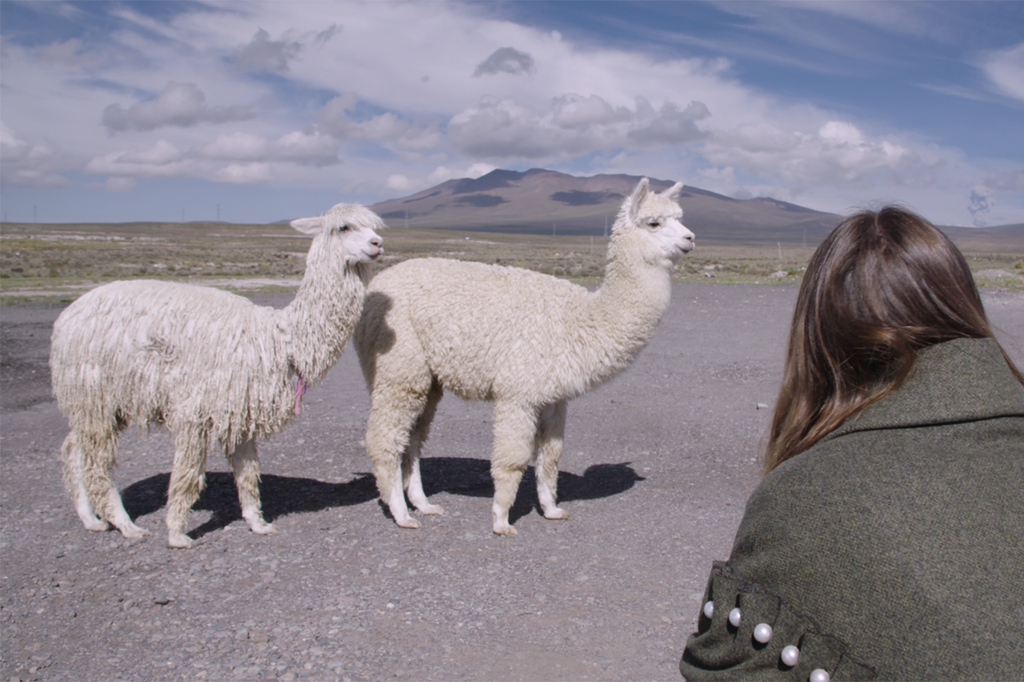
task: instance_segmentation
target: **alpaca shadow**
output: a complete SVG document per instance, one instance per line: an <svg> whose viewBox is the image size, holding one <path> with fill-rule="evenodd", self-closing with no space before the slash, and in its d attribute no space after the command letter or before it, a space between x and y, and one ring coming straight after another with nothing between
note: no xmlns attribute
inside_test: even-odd
<svg viewBox="0 0 1024 682"><path fill-rule="evenodd" d="M493 497L494 489L489 460L445 457L424 457L420 461L424 492L429 496L439 492L476 497ZM581 476L562 471L558 475L558 502L604 498L623 493L633 487L636 482L646 480L637 474L628 461L620 464L600 464L589 466ZM536 479L534 467L530 466L525 472L517 493L516 501L510 509L508 520L512 523L533 511L541 512L536 492Z"/></svg>
<svg viewBox="0 0 1024 682"><path fill-rule="evenodd" d="M365 473L346 483L328 483L306 478L287 477L263 474L259 486L265 521L271 522L277 518L296 513L315 512L341 506L350 506L367 502L377 497L377 491L373 475ZM242 518L236 488L232 474L224 471L206 474L206 487L193 507L193 511L209 511L212 515L210 519L187 534L193 539L197 539L208 533L221 529ZM166 505L170 474L162 473L132 484L121 492L124 507L132 519L156 512Z"/></svg>

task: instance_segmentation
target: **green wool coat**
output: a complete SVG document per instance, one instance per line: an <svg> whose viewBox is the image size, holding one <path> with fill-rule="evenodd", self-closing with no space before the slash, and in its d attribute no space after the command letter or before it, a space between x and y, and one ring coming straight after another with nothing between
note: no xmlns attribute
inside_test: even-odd
<svg viewBox="0 0 1024 682"><path fill-rule="evenodd" d="M782 463L766 476L749 500L728 563L715 563L703 602L713 603L711 618L703 612L681 658L680 671L687 680L1024 680L1024 393L992 340L963 339L939 344L920 351L913 372L900 389L863 410L808 450ZM763 623L772 628L771 639L762 644L753 637L756 626ZM783 662L783 647L796 646L795 666ZM732 610L738 609L739 627L728 622Z"/></svg>

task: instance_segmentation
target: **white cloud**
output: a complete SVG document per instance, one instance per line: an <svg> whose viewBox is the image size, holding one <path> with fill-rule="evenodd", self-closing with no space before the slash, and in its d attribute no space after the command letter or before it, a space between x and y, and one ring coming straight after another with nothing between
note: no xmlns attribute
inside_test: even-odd
<svg viewBox="0 0 1024 682"><path fill-rule="evenodd" d="M814 133L785 132L768 125L747 126L710 137L703 149L704 156L716 166L728 166L748 174L777 179L794 187L804 188L817 183L841 183L866 180L875 171L892 171L892 177L898 177L897 171L919 163L921 159L905 146L886 140L870 140L852 123L841 121L828 121Z"/></svg>
<svg viewBox="0 0 1024 682"><path fill-rule="evenodd" d="M309 165L317 167L329 166L339 163L338 154L338 142L329 136L314 130L309 132L293 131L274 141L270 148L270 157L275 160L289 161L303 165Z"/></svg>
<svg viewBox="0 0 1024 682"><path fill-rule="evenodd" d="M67 156L46 143L32 144L25 140L6 124L0 121L0 182L14 186L61 187L71 184L64 173L73 169L74 163Z"/></svg>
<svg viewBox="0 0 1024 682"><path fill-rule="evenodd" d="M215 172L212 177L214 181L236 184L258 184L270 182L274 179L269 165L265 163L249 163L247 164L231 164Z"/></svg>
<svg viewBox="0 0 1024 682"><path fill-rule="evenodd" d="M1020 168L1015 170L1003 171L995 171L989 174L984 184L998 191L1013 192L1024 192L1024 168Z"/></svg>
<svg viewBox="0 0 1024 682"><path fill-rule="evenodd" d="M497 167L486 163L475 163L467 167L459 168L451 168L444 166L437 167L428 177L430 184L439 184L451 179L470 178L477 178L496 170Z"/></svg>
<svg viewBox="0 0 1024 682"><path fill-rule="evenodd" d="M120 177L112 176L107 178L105 185L106 189L109 191L121 193L127 193L133 191L137 184L135 179L130 177Z"/></svg>
<svg viewBox="0 0 1024 682"><path fill-rule="evenodd" d="M1024 43L1020 43L1014 47L989 54L987 58L981 65L983 71L989 80L1001 94L1024 102Z"/></svg>
<svg viewBox="0 0 1024 682"><path fill-rule="evenodd" d="M682 144L702 138L704 134L697 126L696 121L710 117L708 107L699 102L692 102L684 109L667 100L658 111L643 97L636 97L634 112L623 106L614 107L599 96L568 93L553 98L545 109L540 111L509 98L487 98L455 115L448 123L448 134L453 145L467 155L492 159L510 158L553 159L563 155L576 155L637 145L641 147Z"/></svg>
<svg viewBox="0 0 1024 682"><path fill-rule="evenodd" d="M270 148L270 142L265 136L243 132L235 132L233 133L220 135L212 142L201 149L200 155L211 159L240 161L261 160L268 156Z"/></svg>
<svg viewBox="0 0 1024 682"><path fill-rule="evenodd" d="M270 33L261 28L256 32L251 41L239 49L233 61L234 65L248 71L266 71L284 73L289 71L289 63L297 58L311 45L321 45L332 39L340 30L337 25L333 24L326 29L316 32L307 32L301 36L291 30L285 31L280 40L271 40Z"/></svg>
<svg viewBox="0 0 1024 682"><path fill-rule="evenodd" d="M498 49L477 66L473 75L477 77L485 75L495 75L501 73L505 73L513 75L529 75L536 71L536 67L533 57L527 53L511 47L504 47Z"/></svg>
<svg viewBox="0 0 1024 682"><path fill-rule="evenodd" d="M161 138L153 147L146 149L135 149L120 154L117 158L119 163L159 166L163 166L181 161L184 157L183 151Z"/></svg>
<svg viewBox="0 0 1024 682"><path fill-rule="evenodd" d="M0 133L3 183L13 185L66 183L76 170L108 177L111 191L129 190L134 178L185 177L233 183L272 183L275 188L302 186L349 192L352 200L377 200L383 192L410 191L486 169L534 164L583 175L620 171L683 180L730 194L770 194L833 211L892 192L952 211L962 223L971 220L962 197L982 181L999 201L990 218L1020 205L1003 197L1022 192L1018 158L991 163L919 132L885 125L885 113L862 119L863 102L833 112L793 95L782 97L744 83L728 59L684 57L685 51L648 51L648 45L586 41L454 3L372 2L356 4L210 1L148 16L144 5L117 5L108 11L119 28L109 33L89 14L74 10L87 35L29 47L4 37L4 128ZM1005 95L1024 100L1024 44L987 54L981 66L992 85ZM810 4L799 11L854 15L858 25L886 28L885 13L921 18L915 9ZM750 12L762 34L784 35L797 12L787 4L788 20L771 23L776 7L726 6L728 12ZM926 24L893 28L892 32L931 35ZM806 26L797 41L828 43Z"/></svg>
<svg viewBox="0 0 1024 682"><path fill-rule="evenodd" d="M385 185L388 189L403 192L415 191L416 184L404 175L398 174L392 174L387 179Z"/></svg>
<svg viewBox="0 0 1024 682"><path fill-rule="evenodd" d="M205 95L195 83L182 83L170 82L156 99L136 103L127 109L117 104L111 104L103 112L103 123L110 131L150 131L167 126L188 127L203 123L225 123L243 121L253 117L254 113L250 106L208 107Z"/></svg>
<svg viewBox="0 0 1024 682"><path fill-rule="evenodd" d="M470 178L478 178L496 169L493 165L482 163L475 163L465 167L458 167L438 166L424 178L411 178L403 174L392 174L387 178L386 187L390 190L407 193L413 193L453 179Z"/></svg>

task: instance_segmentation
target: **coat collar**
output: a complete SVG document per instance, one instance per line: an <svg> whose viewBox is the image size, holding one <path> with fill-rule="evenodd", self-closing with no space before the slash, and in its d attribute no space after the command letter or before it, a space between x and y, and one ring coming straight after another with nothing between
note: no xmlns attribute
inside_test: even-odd
<svg viewBox="0 0 1024 682"><path fill-rule="evenodd" d="M898 390L854 415L822 440L828 440L851 432L885 428L895 428L953 423L1006 416L1024 416L1024 390L1008 368L998 345L993 339L957 339L921 349L917 356L912 373Z"/></svg>

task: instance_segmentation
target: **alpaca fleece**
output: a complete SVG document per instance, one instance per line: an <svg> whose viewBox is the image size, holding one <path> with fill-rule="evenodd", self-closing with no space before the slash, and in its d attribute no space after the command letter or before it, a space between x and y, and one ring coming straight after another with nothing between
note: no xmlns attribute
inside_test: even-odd
<svg viewBox="0 0 1024 682"><path fill-rule="evenodd" d="M562 453L567 401L604 382L628 366L649 339L669 302L673 263L693 247L693 234L680 223L682 211L677 202L681 183L660 194L652 193L645 178L624 204L613 227L604 284L595 292L554 277L522 269L440 259L414 259L395 265L376 277L369 288L363 314L353 338L371 395L371 411L365 440L381 495L399 526L417 528L420 523L409 515L403 490L422 513L437 514L444 510L427 502L420 479L419 456L437 405L446 389L465 399L494 401L494 442L490 471L495 482L494 533L515 535L507 517L524 470L536 460L538 498L546 518L566 518L566 512L556 506L558 463Z"/></svg>
<svg viewBox="0 0 1024 682"><path fill-rule="evenodd" d="M206 455L212 440L217 439L233 468L243 515L254 533L274 532L262 517L258 488L259 466L255 440L282 430L296 413L304 388L318 383L336 362L361 313L369 262L381 254L380 218L360 205L340 204L321 217L293 220L293 228L314 235L303 280L292 304L281 310L255 305L246 298L211 288L148 280L112 282L84 294L58 317L52 334L50 362L53 391L71 429L63 445L64 480L86 529L105 530L112 524L128 538L149 534L130 520L111 479L118 434L130 424L163 423L174 437L175 453L168 496L168 544L176 548L192 545L184 532L189 512L205 483Z"/></svg>

